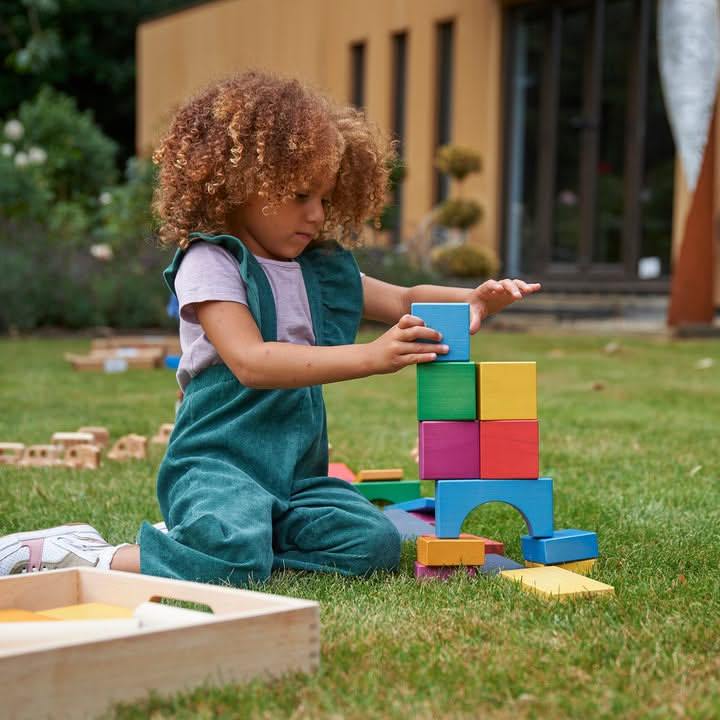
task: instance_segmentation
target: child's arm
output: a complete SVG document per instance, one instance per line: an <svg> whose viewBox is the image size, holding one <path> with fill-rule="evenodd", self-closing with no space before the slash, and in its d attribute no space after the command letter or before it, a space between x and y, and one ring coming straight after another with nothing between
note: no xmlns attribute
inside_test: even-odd
<svg viewBox="0 0 720 720"><path fill-rule="evenodd" d="M197 317L205 333L224 362L242 384L255 388L289 388L316 385L396 371L408 365L427 362L436 359L438 353L447 353L448 346L413 342L417 340L439 341L441 337L437 331L424 326L421 320L404 314L391 329L372 342L365 344L326 347L309 346L280 342L265 342L249 309L240 303L224 301L211 301L194 304Z"/></svg>
<svg viewBox="0 0 720 720"><path fill-rule="evenodd" d="M364 302L363 315L368 319L377 320L391 324L404 314L409 313L412 303L419 302L461 302L470 304L470 334L477 332L483 319L499 311L528 294L538 291L541 287L539 283L527 283L518 279L489 280L474 289L425 285L420 285L408 288L396 286L364 275L363 280Z"/></svg>

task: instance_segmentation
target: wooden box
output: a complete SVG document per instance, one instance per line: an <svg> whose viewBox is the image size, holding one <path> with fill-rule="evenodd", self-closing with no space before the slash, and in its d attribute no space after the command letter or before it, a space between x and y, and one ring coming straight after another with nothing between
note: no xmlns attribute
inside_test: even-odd
<svg viewBox="0 0 720 720"><path fill-rule="evenodd" d="M209 606L215 616L202 613L202 623L157 629L142 627L115 638L50 641L28 647L3 648L0 626L0 675L3 687L2 716L16 718L93 718L107 711L113 703L138 701L154 691L165 695L206 684L217 686L260 678L274 678L290 672L309 672L319 668L319 606L315 602L238 589L171 580L135 574L91 569L73 569L0 578L0 609L14 608L34 611L82 603L103 603L133 608L149 601L169 599ZM98 621L107 625L115 620Z"/></svg>

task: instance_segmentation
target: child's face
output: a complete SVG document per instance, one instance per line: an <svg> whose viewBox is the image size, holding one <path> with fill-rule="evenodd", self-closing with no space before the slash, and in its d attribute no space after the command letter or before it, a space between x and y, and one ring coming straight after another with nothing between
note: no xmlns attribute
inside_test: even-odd
<svg viewBox="0 0 720 720"><path fill-rule="evenodd" d="M297 257L319 233L325 221L325 208L334 186L334 177L331 182L316 183L297 192L295 198L286 202L273 211L262 212L267 201L254 194L242 205L232 208L226 219L229 232L239 238L254 255L265 258L277 260L291 260Z"/></svg>

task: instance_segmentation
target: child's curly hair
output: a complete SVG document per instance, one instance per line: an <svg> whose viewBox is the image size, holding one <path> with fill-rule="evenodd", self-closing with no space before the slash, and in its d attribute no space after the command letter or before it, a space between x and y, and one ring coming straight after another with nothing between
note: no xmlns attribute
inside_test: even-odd
<svg viewBox="0 0 720 720"><path fill-rule="evenodd" d="M394 153L392 145L378 128L369 123L361 111L337 105L327 97L294 80L253 69L220 82L187 102L176 114L168 133L152 156L160 171L153 205L161 221L160 238L163 244L187 247L190 232L223 233L226 215L231 206L241 204L255 192L266 200L269 211L311 187L316 180L337 176L320 239L333 238L349 246L369 218L378 218L386 199L389 169Z"/></svg>

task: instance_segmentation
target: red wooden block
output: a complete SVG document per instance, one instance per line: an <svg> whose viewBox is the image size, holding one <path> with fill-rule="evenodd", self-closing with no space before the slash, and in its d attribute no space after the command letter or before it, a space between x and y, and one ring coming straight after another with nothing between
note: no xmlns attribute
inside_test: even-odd
<svg viewBox="0 0 720 720"><path fill-rule="evenodd" d="M531 479L539 477L539 429L537 420L495 420L491 421L480 421L480 479Z"/></svg>
<svg viewBox="0 0 720 720"><path fill-rule="evenodd" d="M329 463L328 476L341 479L351 483L355 483L355 475L347 465L343 463L333 462Z"/></svg>
<svg viewBox="0 0 720 720"><path fill-rule="evenodd" d="M481 537L484 543L485 547L485 551L486 555L489 554L504 556L504 544L499 541L495 541L487 538Z"/></svg>

